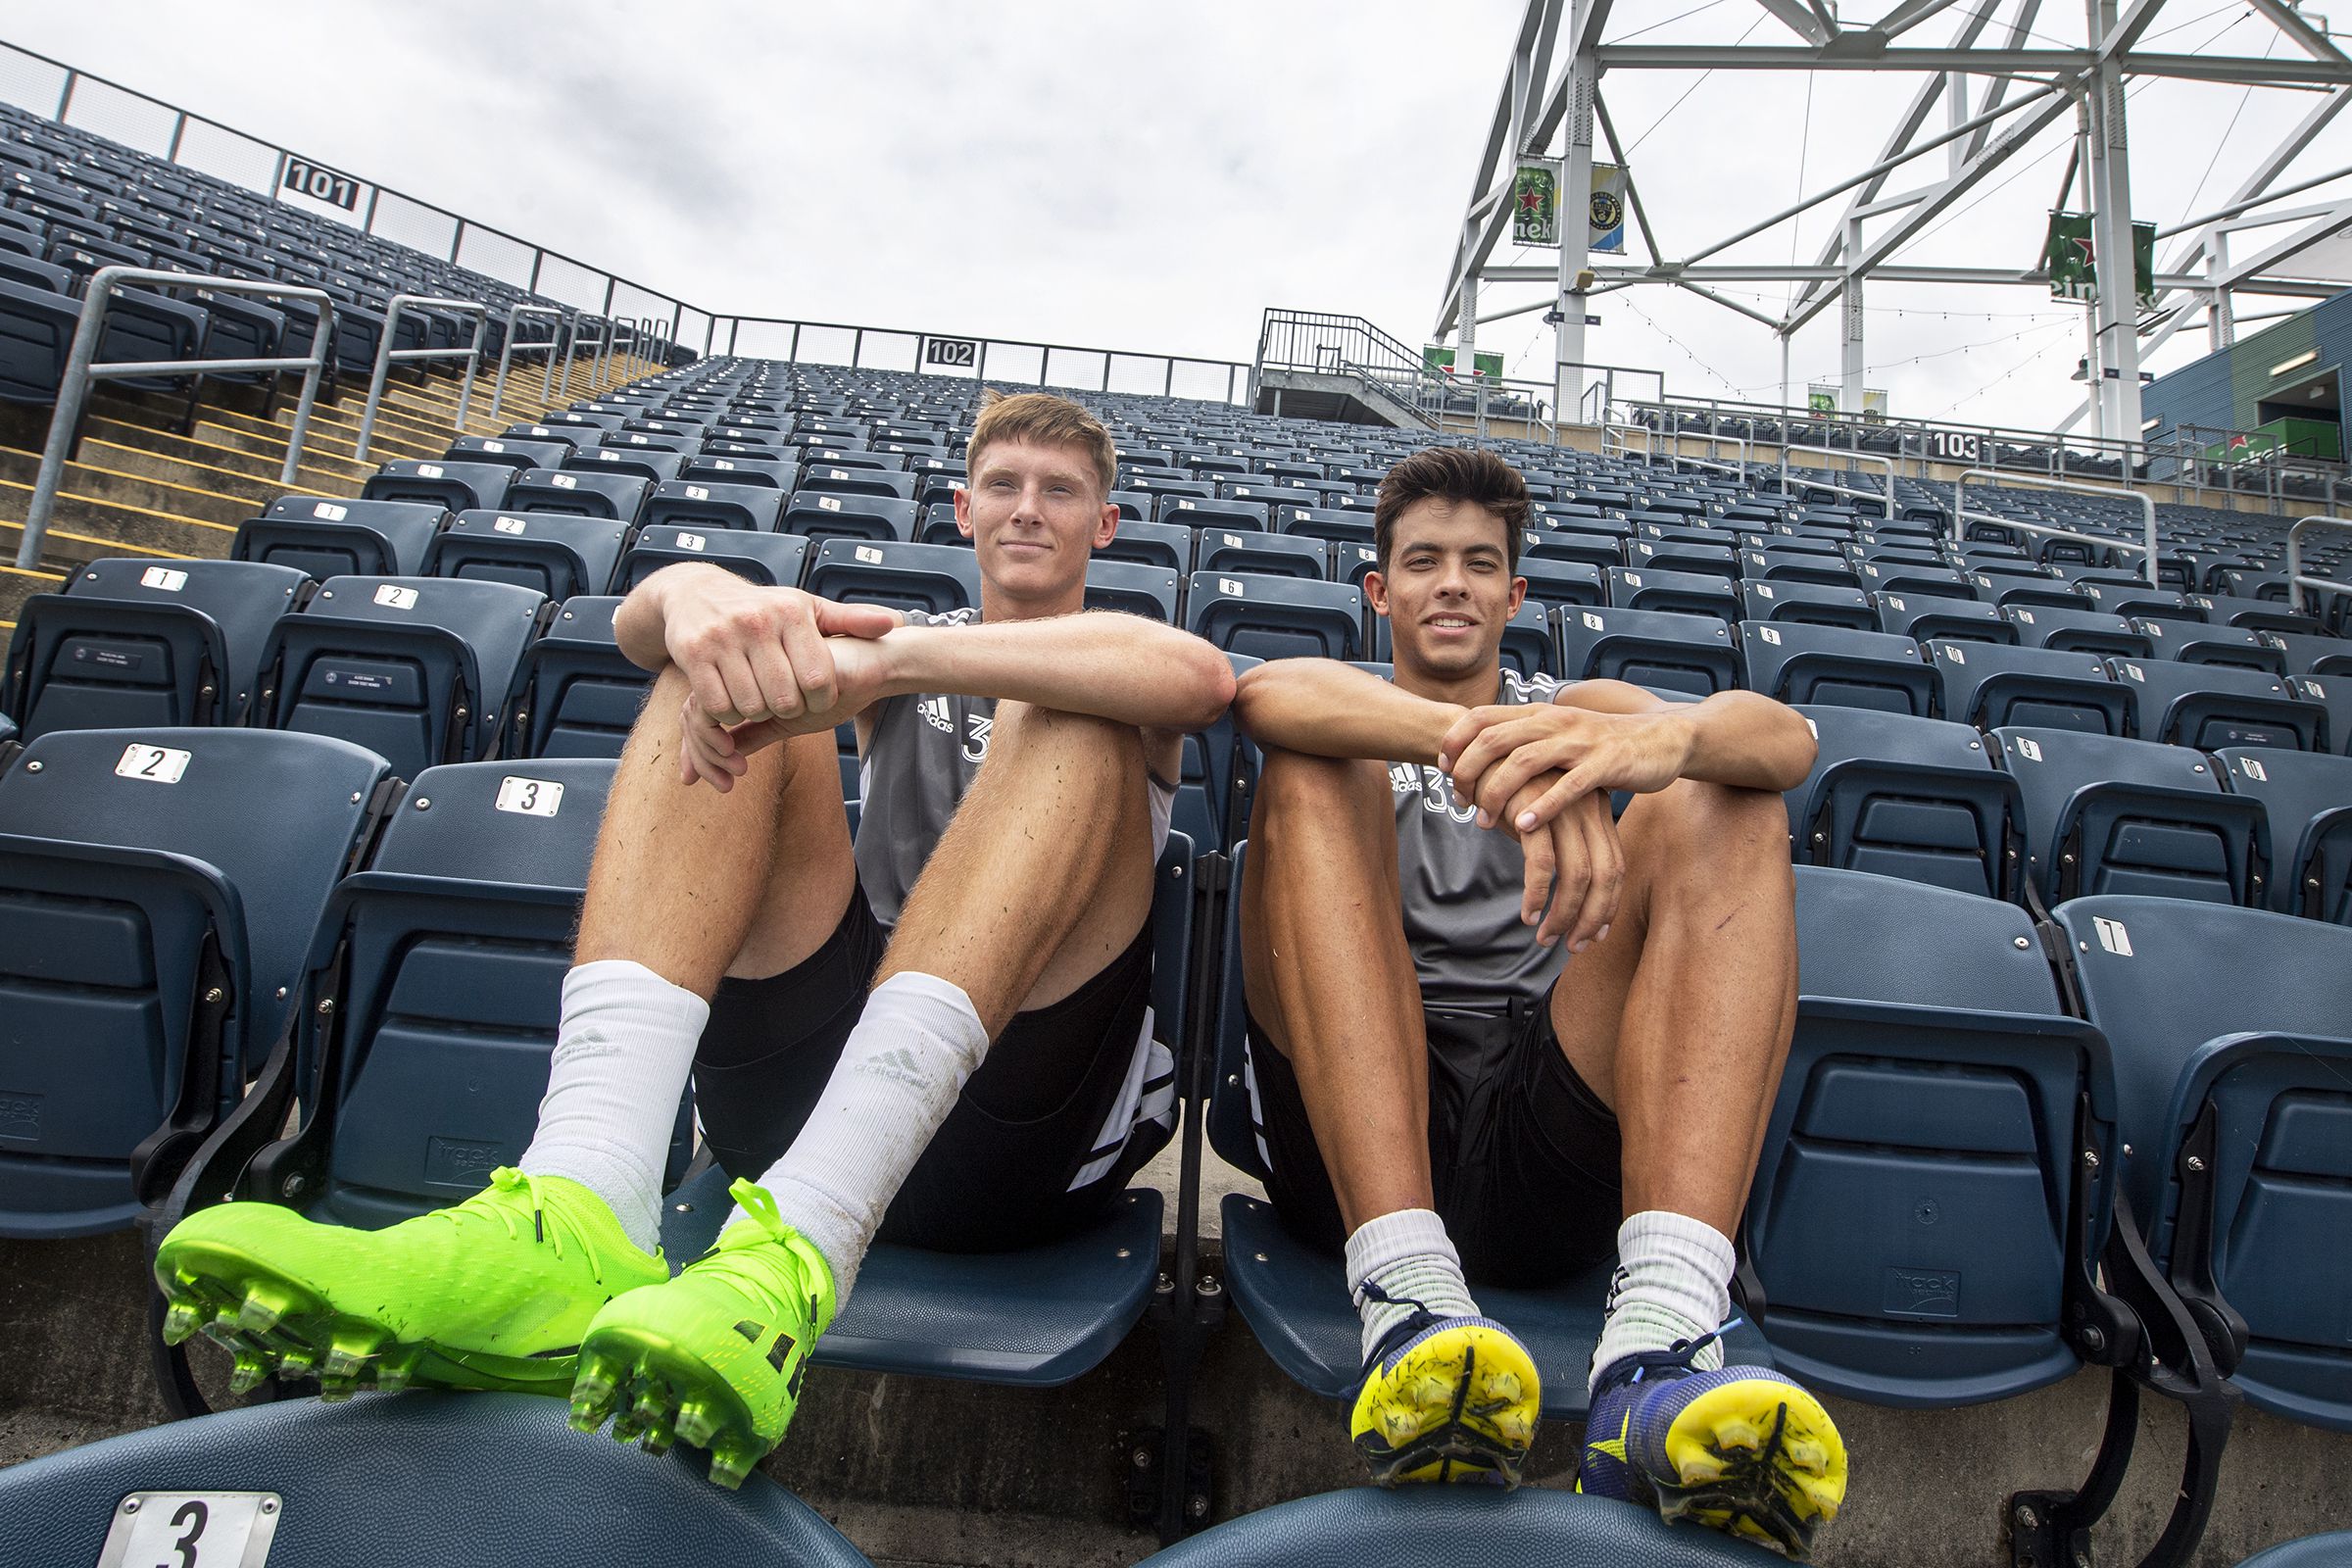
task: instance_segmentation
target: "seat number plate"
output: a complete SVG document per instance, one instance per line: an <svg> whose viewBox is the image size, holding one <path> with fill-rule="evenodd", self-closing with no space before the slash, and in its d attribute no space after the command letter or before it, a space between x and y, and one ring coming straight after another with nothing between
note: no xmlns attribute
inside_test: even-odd
<svg viewBox="0 0 2352 1568"><path fill-rule="evenodd" d="M142 1492L125 1496L117 1506L96 1568L259 1568L267 1562L282 1508L282 1499L274 1493L251 1492L181 1493Z"/></svg>
<svg viewBox="0 0 2352 1568"><path fill-rule="evenodd" d="M395 584L385 583L378 586L373 596L373 603L379 606L404 611L414 609L418 602L419 592L416 588Z"/></svg>
<svg viewBox="0 0 2352 1568"><path fill-rule="evenodd" d="M496 810L548 817L558 815L564 787L559 782L509 775L502 780L495 802Z"/></svg>
<svg viewBox="0 0 2352 1568"><path fill-rule="evenodd" d="M167 783L180 782L191 758L190 752L137 743L126 747L115 770L118 776Z"/></svg>
<svg viewBox="0 0 2352 1568"><path fill-rule="evenodd" d="M141 586L171 592L182 591L187 580L187 571L163 567L150 567L143 571L140 578Z"/></svg>

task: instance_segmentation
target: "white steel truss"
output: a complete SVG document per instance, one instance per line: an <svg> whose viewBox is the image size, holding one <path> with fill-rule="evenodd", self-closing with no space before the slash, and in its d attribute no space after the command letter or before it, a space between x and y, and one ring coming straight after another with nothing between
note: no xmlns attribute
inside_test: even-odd
<svg viewBox="0 0 2352 1568"><path fill-rule="evenodd" d="M2159 233L2154 306L2143 309L2129 286L2101 288L2091 314L2086 411L2109 439L2134 440L2141 428L2139 363L2182 327L2202 317L2216 348L2230 342L2234 294L2325 298L2339 286L2281 271L2286 263L2352 228L2352 194L2287 210L2283 199L2352 174L2352 167L2323 172L2298 162L2352 97L2352 59L2298 0L2247 0L2277 31L2276 58L2142 49L2168 0L2082 0L2081 47L2053 47L2042 0L1863 0L1876 19L1863 24L1838 0L1736 0L1765 14L1766 36L1750 44L1612 42L1613 0L1528 0L1477 167L1436 319L1436 336L1456 338L1458 364L1472 365L1478 325L1544 310L1555 330L1553 408L1573 419L1584 395L1587 312L1594 296L1646 285L1685 290L1773 330L1786 358L1790 335L1835 305L1841 309L1841 409L1861 412L1865 359L1863 296L1871 281L2048 288L2039 268L1904 265L1895 256L2042 133L2072 117L2076 144L2059 197L2092 213L2094 254L2130 258L2133 220L2126 86L2142 77L2237 84L2309 96L2312 106L2219 207ZM1596 155L1627 164L1602 89L1610 74L1658 72L1902 73L1919 84L1863 171L1805 191L1792 206L1739 221L1726 236L1669 255L1630 170L1625 204L1649 260L1593 258L1583 208ZM1493 258L1511 226L1516 171L1523 159L1557 162L1561 242L1556 266L1502 265ZM1842 198L1840 218L1810 266L1731 261L1724 252ZM1726 283L1791 284L1786 309L1770 315L1717 291ZM1544 292L1500 303L1481 299L1481 286L1521 291L1531 284ZM2247 227L2266 231L2231 254L2230 235Z"/></svg>

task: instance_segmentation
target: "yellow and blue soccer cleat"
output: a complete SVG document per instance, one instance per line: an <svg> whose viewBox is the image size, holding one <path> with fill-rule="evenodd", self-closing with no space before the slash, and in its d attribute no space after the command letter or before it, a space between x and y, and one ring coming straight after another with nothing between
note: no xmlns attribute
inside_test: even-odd
<svg viewBox="0 0 2352 1568"><path fill-rule="evenodd" d="M1776 1371L1752 1366L1696 1371L1691 1360L1716 1335L1667 1350L1621 1357L1602 1372L1592 1398L1576 1490L1653 1506L1669 1521L1687 1519L1801 1559L1809 1552L1817 1528L1838 1514L1846 1487L1848 1457L1834 1422L1814 1395Z"/></svg>
<svg viewBox="0 0 2352 1568"><path fill-rule="evenodd" d="M1535 1434L1541 1402L1540 1378L1532 1357L1505 1327L1488 1318L1471 1316L1440 1318L1416 1301L1413 1313L1384 1336L1368 1357L1351 1417L1351 1441L1379 1486L1433 1482L1479 1482L1515 1487ZM1389 1299L1368 1283L1362 1288L1372 1300Z"/></svg>
<svg viewBox="0 0 2352 1568"><path fill-rule="evenodd" d="M324 1397L416 1385L562 1395L572 1383L574 1351L594 1315L614 1296L668 1279L666 1263L633 1246L603 1200L567 1179L500 1168L487 1189L461 1203L373 1232L315 1223L290 1209L266 1202L227 1202L190 1215L173 1228L158 1250L153 1273L168 1304L163 1337L176 1345L201 1330L235 1353L232 1387L242 1394L274 1372L282 1378L317 1377Z"/></svg>
<svg viewBox="0 0 2352 1568"><path fill-rule="evenodd" d="M731 1490L779 1442L796 1409L809 1353L837 1310L831 1267L816 1248L780 1220L772 1196L749 1181L738 1181L729 1190L750 1217L728 1226L713 1249L668 1282L613 1299L587 1329L570 1396L572 1426L590 1434L613 1416L613 1437L659 1454L678 1440L710 1450L710 1479Z"/></svg>

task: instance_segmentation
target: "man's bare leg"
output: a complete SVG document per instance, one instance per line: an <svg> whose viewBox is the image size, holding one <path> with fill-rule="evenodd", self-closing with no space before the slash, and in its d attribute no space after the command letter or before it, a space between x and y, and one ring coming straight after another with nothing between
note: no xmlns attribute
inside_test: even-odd
<svg viewBox="0 0 2352 1568"><path fill-rule="evenodd" d="M1434 1209L1428 1142L1427 1043L1414 963L1403 931L1392 788L1385 763L1270 751L1261 774L1242 893L1245 978L1250 1012L1298 1084L1347 1236L1347 1270L1361 1317L1367 1371L1351 1415L1352 1439L1380 1483L1515 1476L1533 1436L1541 1390L1534 1362L1507 1333L1478 1317L1455 1250Z"/></svg>
<svg viewBox="0 0 2352 1568"><path fill-rule="evenodd" d="M536 1134L518 1163L528 1174L573 1179L604 1200L634 1244L650 1251L658 1240L663 1167L676 1112L721 974L776 974L813 954L840 923L856 876L831 732L804 736L754 754L730 792L681 783L675 754L687 680L674 666L658 678L616 768L592 863L573 967L565 977L562 1024Z"/></svg>

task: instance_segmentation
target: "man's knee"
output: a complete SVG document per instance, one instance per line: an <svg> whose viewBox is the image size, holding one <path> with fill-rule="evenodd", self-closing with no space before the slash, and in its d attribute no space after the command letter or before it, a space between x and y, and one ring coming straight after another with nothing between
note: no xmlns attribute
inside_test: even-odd
<svg viewBox="0 0 2352 1568"><path fill-rule="evenodd" d="M1660 874L1701 886L1728 884L1754 877L1787 878L1789 860L1788 815L1782 796L1773 792L1683 779L1653 798L1654 827Z"/></svg>
<svg viewBox="0 0 2352 1568"><path fill-rule="evenodd" d="M1267 817L1335 820L1361 814L1388 815L1392 808L1385 764L1357 760L1317 757L1271 748L1264 755L1257 789L1256 810Z"/></svg>
<svg viewBox="0 0 2352 1568"><path fill-rule="evenodd" d="M1000 768L1049 766L1067 780L1114 780L1132 776L1143 767L1142 735L1134 726L1100 717L1040 707L1007 703L1000 705L989 742L988 760Z"/></svg>

